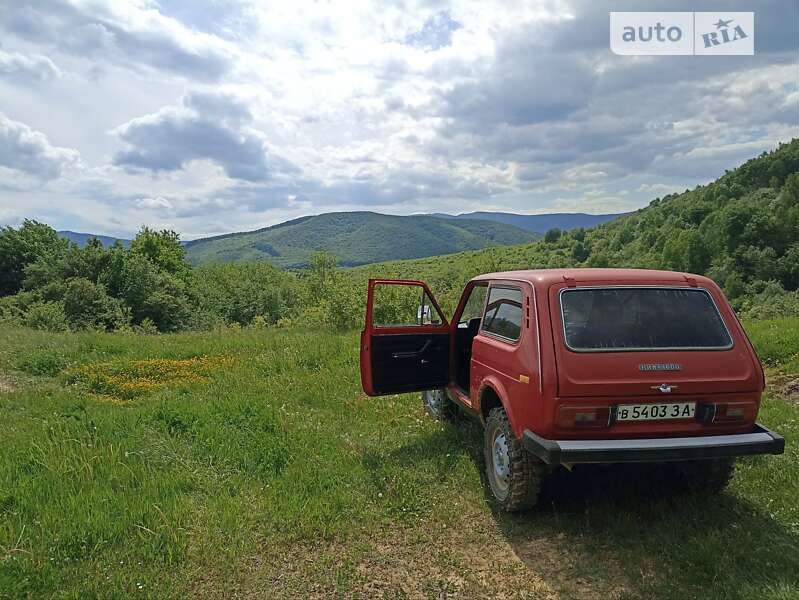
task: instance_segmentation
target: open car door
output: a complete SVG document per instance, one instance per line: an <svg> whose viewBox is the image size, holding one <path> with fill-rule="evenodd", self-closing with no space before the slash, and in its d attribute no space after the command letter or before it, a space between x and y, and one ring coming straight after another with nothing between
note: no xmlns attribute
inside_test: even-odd
<svg viewBox="0 0 799 600"><path fill-rule="evenodd" d="M373 396L445 388L449 381L450 327L439 306L424 282L412 280L393 280L377 279L369 280L365 327L361 334L360 363L362 385L366 394Z"/></svg>

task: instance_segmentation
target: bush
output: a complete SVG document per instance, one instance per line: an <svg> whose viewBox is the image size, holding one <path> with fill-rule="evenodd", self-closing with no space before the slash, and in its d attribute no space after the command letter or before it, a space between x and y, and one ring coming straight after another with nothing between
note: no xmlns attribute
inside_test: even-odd
<svg viewBox="0 0 799 600"><path fill-rule="evenodd" d="M184 283L177 278L163 273L159 278L160 284L160 289L153 290L146 298L140 308L140 315L151 320L161 332L176 331L188 328L191 321L192 306L186 294Z"/></svg>
<svg viewBox="0 0 799 600"><path fill-rule="evenodd" d="M799 291L785 291L779 283L775 281L760 282L750 287L749 294L743 300L737 308L741 317L747 320L776 319L786 317L799 317Z"/></svg>
<svg viewBox="0 0 799 600"><path fill-rule="evenodd" d="M314 255L309 269L302 273L302 278L304 307L299 322L305 325L343 330L357 327L363 318L364 298L365 289L359 285L359 279L351 275L351 271L344 272L337 268L335 256L322 251ZM390 318L388 314L384 318Z"/></svg>
<svg viewBox="0 0 799 600"><path fill-rule="evenodd" d="M134 332L144 335L153 335L158 334L158 329L154 322L148 318L144 318L142 322L134 327Z"/></svg>
<svg viewBox="0 0 799 600"><path fill-rule="evenodd" d="M21 292L11 296L0 297L0 322L16 325L21 325L25 323L27 310L37 301L33 294L26 292Z"/></svg>
<svg viewBox="0 0 799 600"><path fill-rule="evenodd" d="M69 327L63 304L60 302L49 301L33 304L26 312L24 321L25 325L34 329L58 332L68 331Z"/></svg>
<svg viewBox="0 0 799 600"><path fill-rule="evenodd" d="M130 323L130 310L121 302L108 296L103 285L93 283L87 279L75 278L67 282L63 300L64 313L72 329L78 329L97 328L107 330L123 328Z"/></svg>
<svg viewBox="0 0 799 600"><path fill-rule="evenodd" d="M156 266L142 254L129 253L125 258L119 278L122 298L130 309L133 322L139 324L148 319L155 324L159 331L172 331L187 328L191 321L191 307L186 288L186 283L180 278L167 272L159 272Z"/></svg>
<svg viewBox="0 0 799 600"><path fill-rule="evenodd" d="M281 318L293 312L299 300L298 287L294 276L266 263L241 263L237 264L221 264L199 267L196 271L193 294L197 297L200 311L204 311L209 315L218 315L227 323L237 323L243 326L250 325L257 316L262 317L267 324L275 324ZM214 325L211 321L205 325Z"/></svg>

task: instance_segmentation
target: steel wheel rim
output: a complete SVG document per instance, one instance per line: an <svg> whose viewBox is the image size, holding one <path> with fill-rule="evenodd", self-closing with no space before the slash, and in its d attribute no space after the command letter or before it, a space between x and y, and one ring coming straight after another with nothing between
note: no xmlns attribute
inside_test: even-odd
<svg viewBox="0 0 799 600"><path fill-rule="evenodd" d="M496 429L491 437L490 454L487 458L491 475L491 479L495 493L500 500L507 496L510 480L510 460L507 439L504 433L500 430Z"/></svg>
<svg viewBox="0 0 799 600"><path fill-rule="evenodd" d="M426 403L430 411L434 413L439 413L441 408L442 400L441 396L442 394L440 390L430 390L425 392L425 397Z"/></svg>

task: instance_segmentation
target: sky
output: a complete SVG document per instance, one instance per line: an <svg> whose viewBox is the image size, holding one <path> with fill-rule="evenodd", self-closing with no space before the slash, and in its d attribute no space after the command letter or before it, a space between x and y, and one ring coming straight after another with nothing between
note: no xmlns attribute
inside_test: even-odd
<svg viewBox="0 0 799 600"><path fill-rule="evenodd" d="M0 225L16 226L28 217L59 228L130 238L142 225L177 230L184 239L259 228L304 215L344 210L366 210L394 214L496 210L524 213L571 212L607 213L634 210L658 197L711 181L747 159L799 135L799 3L794 0L695 2L668 0L668 10L755 10L755 56L616 56L608 49L609 10L662 10L665 3L578 1L479 2L407 0L371 2L199 0L0 0Z"/></svg>

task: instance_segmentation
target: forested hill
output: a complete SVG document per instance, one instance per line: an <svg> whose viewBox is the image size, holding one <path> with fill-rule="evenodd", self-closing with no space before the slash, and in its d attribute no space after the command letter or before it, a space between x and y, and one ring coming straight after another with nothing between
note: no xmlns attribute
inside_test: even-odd
<svg viewBox="0 0 799 600"><path fill-rule="evenodd" d="M120 242L125 247L129 247L130 241L132 240L88 233L83 233L66 230L62 230L57 232L60 237L76 244L81 247L85 247L91 239L98 239L103 245L108 247L113 246L116 242Z"/></svg>
<svg viewBox="0 0 799 600"><path fill-rule="evenodd" d="M309 263L309 267L293 274L263 261L204 265L193 269L186 259L186 250L174 232L142 229L128 248L91 241L83 248L65 241L51 227L30 221L0 230L0 322L51 330L122 329L170 331L211 328L224 324L263 326L293 324L323 328L354 328L362 325L368 276L425 279L450 315L466 281L477 274L511 269L586 266L662 268L706 274L722 285L739 314L746 319L799 315L799 139L743 164L711 184L653 200L648 207L592 229L548 230L543 240L524 244L533 234L496 223L419 217L390 217L368 213L331 214L297 220L268 229L265 240L254 234L233 235L187 244L190 253L215 260L257 258L252 252L270 251L290 265ZM341 269L335 265L421 254L441 255ZM455 250L489 245L493 247L452 254Z"/></svg>
<svg viewBox="0 0 799 600"><path fill-rule="evenodd" d="M768 316L769 312L799 312L798 294L794 292L799 286L799 138L728 171L713 183L653 200L648 207L592 229L576 229L566 233L549 232L547 240L508 248L498 248L449 256L368 266L358 270L374 275L428 278L450 305L464 282L478 273L509 269L572 266L595 266L661 268L705 274L721 284L740 311L758 311L750 316Z"/></svg>
<svg viewBox="0 0 799 600"><path fill-rule="evenodd" d="M480 211L455 215L433 215L456 219L476 219L487 220L515 226L530 232L544 234L549 230L555 228L563 230L569 230L580 227L589 228L618 218L628 213L611 214L561 213L539 214L521 214L502 212L484 212Z"/></svg>
<svg viewBox="0 0 799 600"><path fill-rule="evenodd" d="M350 266L383 261L446 254L498 245L520 244L536 239L537 235L507 224L472 219L454 220L423 215L409 216L393 216L367 212L341 212L300 218L257 231L229 234L185 243L189 259L193 264L256 260L265 260L282 267L307 267L314 252L327 251L334 253L342 265Z"/></svg>

